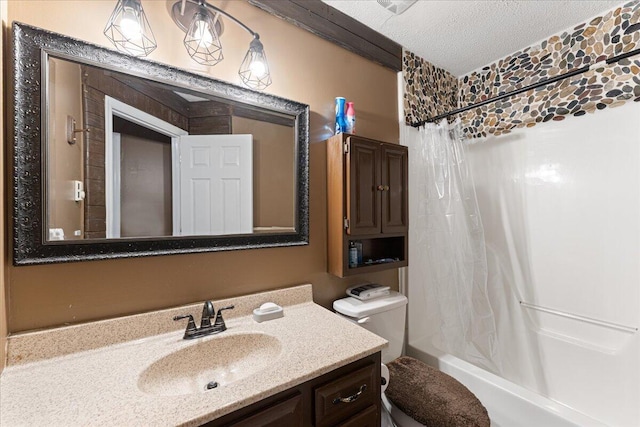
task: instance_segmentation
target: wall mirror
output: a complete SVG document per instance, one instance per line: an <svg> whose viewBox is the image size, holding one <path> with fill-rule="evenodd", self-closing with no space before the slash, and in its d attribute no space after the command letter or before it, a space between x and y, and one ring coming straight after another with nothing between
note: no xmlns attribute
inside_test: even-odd
<svg viewBox="0 0 640 427"><path fill-rule="evenodd" d="M309 106L143 59L141 59L19 23L14 24L14 154L14 265L297 245L308 244L308 144Z"/></svg>

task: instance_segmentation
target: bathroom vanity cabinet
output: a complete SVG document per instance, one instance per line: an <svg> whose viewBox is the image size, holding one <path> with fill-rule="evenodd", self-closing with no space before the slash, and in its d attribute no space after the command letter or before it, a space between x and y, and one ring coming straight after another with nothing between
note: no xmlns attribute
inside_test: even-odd
<svg viewBox="0 0 640 427"><path fill-rule="evenodd" d="M234 412L203 425L209 427L231 426L237 427L284 426L310 426L321 427L336 426L345 427L349 426L372 427L380 425L381 413L380 352L372 355L335 370Z"/></svg>
<svg viewBox="0 0 640 427"><path fill-rule="evenodd" d="M0 377L0 425L127 426L149 425L270 426L301 426L378 425L380 417L380 352L387 344L386 340L314 303L311 284L213 301L215 307L235 306L226 319L227 330L223 333L190 340L183 339L184 330L172 320L175 316L201 311L202 303L119 318L30 333L16 334L8 339L7 366ZM256 323L252 310L269 300L283 307L284 317ZM216 381L222 382L219 387L208 387ZM351 400L343 403L335 398Z"/></svg>
<svg viewBox="0 0 640 427"><path fill-rule="evenodd" d="M348 134L338 134L327 140L327 194L328 216L328 268L330 273L340 277L401 267L408 265L407 233L408 229L408 152L407 147ZM349 262L349 249L352 242L362 246L361 256L356 264Z"/></svg>

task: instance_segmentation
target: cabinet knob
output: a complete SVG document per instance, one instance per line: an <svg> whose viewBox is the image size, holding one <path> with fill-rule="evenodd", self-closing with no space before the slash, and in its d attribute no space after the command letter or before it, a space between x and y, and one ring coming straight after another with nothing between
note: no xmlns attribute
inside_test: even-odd
<svg viewBox="0 0 640 427"><path fill-rule="evenodd" d="M384 191L384 186L382 185L378 185L377 188L378 191Z"/></svg>
<svg viewBox="0 0 640 427"><path fill-rule="evenodd" d="M384 191L389 191L390 187L387 185L388 186L384 186Z"/></svg>

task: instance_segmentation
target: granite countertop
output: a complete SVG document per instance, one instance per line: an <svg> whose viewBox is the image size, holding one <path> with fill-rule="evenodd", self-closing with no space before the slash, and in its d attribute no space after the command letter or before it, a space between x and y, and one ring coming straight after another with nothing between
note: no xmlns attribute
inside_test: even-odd
<svg viewBox="0 0 640 427"><path fill-rule="evenodd" d="M94 426L171 425L196 426L224 415L381 350L386 344L385 340L313 303L311 297L311 284L298 287L214 302L217 308L232 302L237 308L229 312L226 331L220 334L191 340L182 340L184 325L180 322L178 331L172 320L174 314L193 313L198 321L201 304L174 309L47 331L18 335L9 339L8 365L0 377L0 425L5 426ZM138 383L141 374L149 365L178 350L206 342L243 334L252 337L265 334L277 338L281 345L279 353L265 369L229 384L223 384L212 390L180 395L160 395L143 392ZM267 300L284 306L284 318L258 323L252 319L251 310ZM171 329L160 334L149 335L159 329ZM150 329L143 329L150 321L155 325Z"/></svg>

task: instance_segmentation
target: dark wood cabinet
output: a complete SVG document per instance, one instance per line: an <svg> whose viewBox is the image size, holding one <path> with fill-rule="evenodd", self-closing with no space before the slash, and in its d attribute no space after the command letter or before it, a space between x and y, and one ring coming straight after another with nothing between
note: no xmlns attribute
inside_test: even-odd
<svg viewBox="0 0 640 427"><path fill-rule="evenodd" d="M357 361L241 409L203 425L209 427L324 427L334 426L373 427L380 426L381 416L380 352Z"/></svg>
<svg viewBox="0 0 640 427"><path fill-rule="evenodd" d="M346 233L352 235L364 235L377 233L381 232L381 206L382 192L378 187L382 184L381 175L381 153L378 145L353 137L348 137L342 148L346 157L346 183L345 188L347 192L345 199L346 204L345 227Z"/></svg>
<svg viewBox="0 0 640 427"><path fill-rule="evenodd" d="M382 233L406 233L408 229L408 152L407 147L384 144L382 147L382 162L381 166L382 172L381 181L385 191L382 192L381 211L382 209L381 229Z"/></svg>
<svg viewBox="0 0 640 427"><path fill-rule="evenodd" d="M351 418L344 422L339 424L337 427L375 427L380 425L380 422L378 418L376 409L374 406L370 406L370 407L360 412Z"/></svg>
<svg viewBox="0 0 640 427"><path fill-rule="evenodd" d="M350 416L365 409L380 399L380 391L373 387L375 380L376 371L380 370L379 365L368 365L358 370L338 378L320 387L316 388L314 393L315 411L315 427L328 427L336 425L341 420L345 420Z"/></svg>
<svg viewBox="0 0 640 427"><path fill-rule="evenodd" d="M400 267L408 265L407 248L408 214L408 151L406 147L347 134L339 134L327 140L328 254L329 271L333 274L342 277L367 272ZM349 249L351 242L358 243L362 249L362 259L355 265L349 265Z"/></svg>
<svg viewBox="0 0 640 427"><path fill-rule="evenodd" d="M298 392L293 396L289 397L282 401L276 402L258 410L251 415L238 421L232 421L227 425L230 427L268 427L291 426L300 426L304 425L303 402L302 395Z"/></svg>

